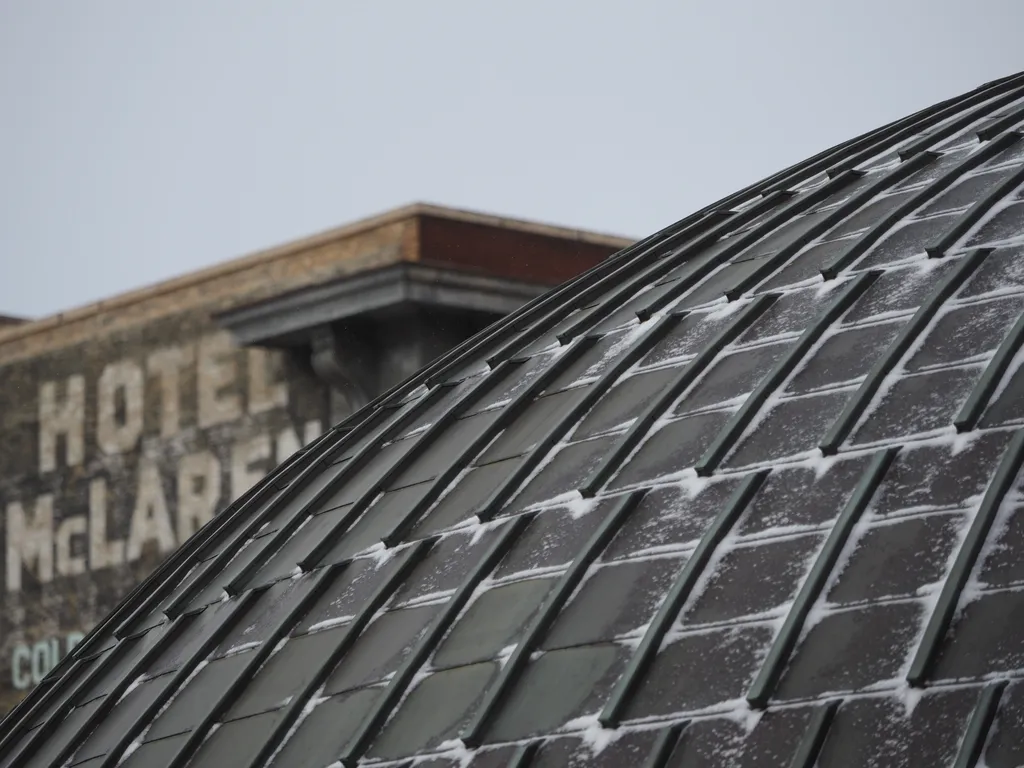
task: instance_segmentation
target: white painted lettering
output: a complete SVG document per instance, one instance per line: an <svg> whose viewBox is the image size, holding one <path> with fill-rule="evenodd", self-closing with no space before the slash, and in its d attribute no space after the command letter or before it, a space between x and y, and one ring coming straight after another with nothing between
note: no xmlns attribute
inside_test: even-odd
<svg viewBox="0 0 1024 768"><path fill-rule="evenodd" d="M147 360L147 369L150 374L158 377L161 396L161 413L160 434L164 439L177 434L181 427L181 372L184 367L192 362L194 358L193 350L189 347L169 347L151 353Z"/></svg>
<svg viewBox="0 0 1024 768"><path fill-rule="evenodd" d="M57 574L63 576L79 575L86 572L86 559L84 555L72 556L72 537L77 536L84 537L87 533L87 521L85 515L75 515L67 518L61 522L57 529L56 540L56 558L55 569Z"/></svg>
<svg viewBox="0 0 1024 768"><path fill-rule="evenodd" d="M179 463L177 479L177 528L178 540L183 542L213 517L221 494L221 465L212 453L206 451L184 456Z"/></svg>
<svg viewBox="0 0 1024 768"><path fill-rule="evenodd" d="M242 414L240 400L238 393L224 391L235 383L237 377L236 348L229 332L221 332L200 338L198 349L197 383L198 391L198 425L203 428L238 419Z"/></svg>
<svg viewBox="0 0 1024 768"><path fill-rule="evenodd" d="M89 494L89 567L94 570L122 564L125 557L125 540L108 540L107 507L107 487L105 478L97 478L90 483Z"/></svg>
<svg viewBox="0 0 1024 768"><path fill-rule="evenodd" d="M80 375L73 375L68 378L65 385L65 398L58 403L57 382L44 382L40 387L39 400L39 463L41 472L49 472L57 469L57 445L58 437L63 435L65 439L65 463L70 467L81 465L84 457L84 440L83 436L85 397L85 387L84 378Z"/></svg>
<svg viewBox="0 0 1024 768"><path fill-rule="evenodd" d="M12 672L12 681L13 685L16 690L24 690L29 688L33 683L30 667L31 659L31 649L24 644L20 644L13 649L11 662Z"/></svg>
<svg viewBox="0 0 1024 768"><path fill-rule="evenodd" d="M248 404L249 414L258 414L280 407L286 407L288 403L288 385L280 379L281 353L274 351L255 347L248 350L248 370L249 378Z"/></svg>
<svg viewBox="0 0 1024 768"><path fill-rule="evenodd" d="M143 389L144 383L142 369L134 362L127 359L106 365L99 378L97 388L97 442L104 454L111 455L129 452L135 448L143 431ZM123 411L118 414L119 399Z"/></svg>
<svg viewBox="0 0 1024 768"><path fill-rule="evenodd" d="M126 556L129 561L134 561L140 558L146 544L152 541L156 542L160 552L168 552L175 548L176 542L168 508L158 469L151 461L140 461L136 499L130 526L130 531L126 547Z"/></svg>
<svg viewBox="0 0 1024 768"><path fill-rule="evenodd" d="M53 580L53 495L46 494L36 498L33 514L27 515L23 505L19 502L11 502L6 509L6 590L15 593L21 589L23 568L33 571L40 582L44 584Z"/></svg>
<svg viewBox="0 0 1024 768"><path fill-rule="evenodd" d="M36 643L32 646L31 659L31 673L34 683L42 680L50 669L54 666L55 662L52 658L50 642L41 641Z"/></svg>

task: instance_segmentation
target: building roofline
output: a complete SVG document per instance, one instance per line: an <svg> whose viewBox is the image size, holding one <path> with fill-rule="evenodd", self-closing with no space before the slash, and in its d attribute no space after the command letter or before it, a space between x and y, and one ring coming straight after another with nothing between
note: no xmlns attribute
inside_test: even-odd
<svg viewBox="0 0 1024 768"><path fill-rule="evenodd" d="M8 342L108 311L128 307L171 292L191 287L263 264L276 261L332 242L345 240L385 226L426 216L561 239L620 249L635 242L629 238L425 203L413 203L318 233L206 267L78 307L0 329L0 343Z"/></svg>

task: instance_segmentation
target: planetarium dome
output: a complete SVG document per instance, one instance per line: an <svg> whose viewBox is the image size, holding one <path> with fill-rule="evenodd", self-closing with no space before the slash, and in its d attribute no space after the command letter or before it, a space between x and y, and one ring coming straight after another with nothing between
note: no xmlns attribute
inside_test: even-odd
<svg viewBox="0 0 1024 768"><path fill-rule="evenodd" d="M194 536L137 589L0 725L0 767L385 766L547 768L566 765L779 768L892 766L1009 768L1024 764L1024 502L1019 486L1024 437L1024 74L997 81L849 141L737 193L632 246L489 328L305 448Z"/></svg>

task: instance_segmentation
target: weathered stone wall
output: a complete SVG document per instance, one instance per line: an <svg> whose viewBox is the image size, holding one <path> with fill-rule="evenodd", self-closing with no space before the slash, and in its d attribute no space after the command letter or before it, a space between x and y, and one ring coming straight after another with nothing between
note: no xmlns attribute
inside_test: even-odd
<svg viewBox="0 0 1024 768"><path fill-rule="evenodd" d="M212 515L326 426L328 392L299 359L259 349L240 349L200 311L191 311L0 366L0 598L0 713L6 711L142 578Z"/></svg>

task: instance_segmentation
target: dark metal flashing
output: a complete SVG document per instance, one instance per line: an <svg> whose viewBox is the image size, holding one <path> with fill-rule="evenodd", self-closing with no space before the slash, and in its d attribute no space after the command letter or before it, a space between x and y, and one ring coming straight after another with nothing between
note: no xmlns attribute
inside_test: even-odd
<svg viewBox="0 0 1024 768"><path fill-rule="evenodd" d="M489 690L473 719L460 736L463 742L471 746L478 746L486 729L490 723L508 690L516 681L534 649L582 579L588 569L643 497L644 492L634 492L621 498L615 505L558 582L502 668L500 675Z"/></svg>
<svg viewBox="0 0 1024 768"><path fill-rule="evenodd" d="M834 454L849 434L886 377L929 323L944 301L959 289L970 275L983 261L990 251L981 249L964 256L958 265L935 289L925 300L897 337L871 369L860 386L848 401L844 409L822 440L819 447L825 455Z"/></svg>
<svg viewBox="0 0 1024 768"><path fill-rule="evenodd" d="M604 727L614 727L619 724L630 697L646 673L661 644L717 547L733 526L767 476L766 470L745 477L729 502L704 534L670 588L624 672L613 689L598 718Z"/></svg>
<svg viewBox="0 0 1024 768"><path fill-rule="evenodd" d="M584 498L593 496L618 468L631 451L647 434L653 424L678 397L708 368L717 355L753 322L778 298L777 294L766 294L756 298L725 328L711 340L693 360L683 368L673 381L635 421L579 489Z"/></svg>
<svg viewBox="0 0 1024 768"><path fill-rule="evenodd" d="M953 422L958 432L968 432L975 428L996 389L1024 341L1024 315L1021 315L1007 334L993 355L987 366L958 413Z"/></svg>
<svg viewBox="0 0 1024 768"><path fill-rule="evenodd" d="M752 707L762 709L766 706L789 658L796 645L808 614L821 593L853 529L881 482L896 453L896 448L889 448L875 455L863 475L850 500L840 514L793 603L780 630L747 694L747 699Z"/></svg>
<svg viewBox="0 0 1024 768"><path fill-rule="evenodd" d="M955 761L952 768L975 768L984 748L986 739L996 715L1002 695L1007 685L1007 681L999 681L985 686L982 690L977 704L970 718Z"/></svg>
<svg viewBox="0 0 1024 768"><path fill-rule="evenodd" d="M744 429L750 424L769 397L795 368L821 336L871 285L882 274L877 271L870 271L854 278L838 297L802 335L744 402L695 466L698 475L707 476L711 474L735 443Z"/></svg>
<svg viewBox="0 0 1024 768"><path fill-rule="evenodd" d="M351 739L341 757L341 763L351 767L362 755L377 732L383 725L412 681L413 677L435 648L467 602L479 584L494 568L506 554L531 520L533 515L525 514L505 523L501 532L457 591L447 602L428 630L388 683L381 697L366 716L355 735Z"/></svg>
<svg viewBox="0 0 1024 768"><path fill-rule="evenodd" d="M833 279L885 237L900 222L926 203L936 197L951 186L965 174L987 161L1020 139L1020 134L1010 133L1002 136L966 158L952 169L931 182L923 189L897 208L865 234L855 240L851 246L833 262L821 270L824 279ZM928 255L936 256L941 254L934 252Z"/></svg>
<svg viewBox="0 0 1024 768"><path fill-rule="evenodd" d="M916 687L925 685L935 656L953 618L960 597L984 543L991 529L1003 499L1014 483L1024 460L1024 431L1018 431L1013 437L1002 458L944 583L934 610L930 616L906 677L909 684Z"/></svg>
<svg viewBox="0 0 1024 768"><path fill-rule="evenodd" d="M800 743L789 764L789 768L814 768L823 745L840 704L840 700L833 700L816 708L810 719L808 726Z"/></svg>
<svg viewBox="0 0 1024 768"><path fill-rule="evenodd" d="M965 235L1001 200L1024 183L1024 169L1021 169L976 202L938 242L931 246L926 247L926 252L933 257L945 256L955 244Z"/></svg>
<svg viewBox="0 0 1024 768"><path fill-rule="evenodd" d="M360 611L346 627L345 634L335 651L324 660L317 673L294 699L286 706L284 715L264 745L250 763L251 768L261 765L270 757L282 742L310 699L328 677L376 614L404 581L414 566L418 564L436 542L431 539L425 539L413 544L393 572L374 592ZM182 752L182 764L192 756Z"/></svg>

